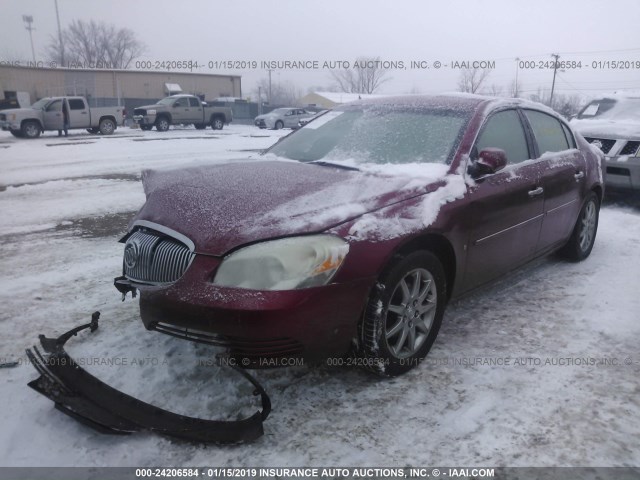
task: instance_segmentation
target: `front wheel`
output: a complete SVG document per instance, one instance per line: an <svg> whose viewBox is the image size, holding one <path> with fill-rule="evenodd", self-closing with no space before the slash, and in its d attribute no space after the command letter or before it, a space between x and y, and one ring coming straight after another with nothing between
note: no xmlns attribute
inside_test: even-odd
<svg viewBox="0 0 640 480"><path fill-rule="evenodd" d="M166 132L169 128L170 125L168 120L166 117L162 117L158 119L157 120L155 124L156 128L157 131L162 132Z"/></svg>
<svg viewBox="0 0 640 480"><path fill-rule="evenodd" d="M39 124L35 121L27 121L22 125L21 132L22 137L31 139L39 137L41 133L41 129Z"/></svg>
<svg viewBox="0 0 640 480"><path fill-rule="evenodd" d="M279 130L283 128L284 127L284 123L282 121L278 120L275 124L275 130Z"/></svg>
<svg viewBox="0 0 640 480"><path fill-rule="evenodd" d="M113 134L116 128L115 123L113 120L107 118L100 120L98 129L101 134L104 135L109 135Z"/></svg>
<svg viewBox="0 0 640 480"><path fill-rule="evenodd" d="M364 357L364 364L373 371L384 376L395 376L405 373L420 363L429 351L439 331L446 303L446 279L443 265L435 255L427 251L418 251L410 254L396 262L382 274L369 299L361 325L359 343L360 355Z"/></svg>
<svg viewBox="0 0 640 480"><path fill-rule="evenodd" d="M560 254L567 259L571 261L580 261L586 259L590 254L594 246L598 225L600 204L598 196L594 192L590 192L586 198L571 236L567 244L560 250Z"/></svg>

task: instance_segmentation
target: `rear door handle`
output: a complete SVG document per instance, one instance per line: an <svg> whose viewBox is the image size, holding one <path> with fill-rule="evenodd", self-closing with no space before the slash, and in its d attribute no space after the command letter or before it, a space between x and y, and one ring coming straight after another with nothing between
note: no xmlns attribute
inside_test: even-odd
<svg viewBox="0 0 640 480"><path fill-rule="evenodd" d="M528 194L530 197L534 197L542 194L544 191L542 187L538 187L538 188L529 191Z"/></svg>
<svg viewBox="0 0 640 480"><path fill-rule="evenodd" d="M574 177L576 180L577 181L583 178L584 176L584 172L580 171L574 175Z"/></svg>

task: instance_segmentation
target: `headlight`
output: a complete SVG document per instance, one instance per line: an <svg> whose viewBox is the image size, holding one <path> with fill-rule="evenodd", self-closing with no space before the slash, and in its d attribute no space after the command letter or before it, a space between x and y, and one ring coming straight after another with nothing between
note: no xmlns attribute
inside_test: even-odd
<svg viewBox="0 0 640 480"><path fill-rule="evenodd" d="M147 115L154 115L156 114L156 110L154 109L149 109L151 110L147 110Z"/></svg>
<svg viewBox="0 0 640 480"><path fill-rule="evenodd" d="M331 235L313 235L269 241L243 248L225 258L218 269L213 283L217 285L259 290L288 290L319 286L328 283L341 265L349 249L348 243L342 239Z"/></svg>

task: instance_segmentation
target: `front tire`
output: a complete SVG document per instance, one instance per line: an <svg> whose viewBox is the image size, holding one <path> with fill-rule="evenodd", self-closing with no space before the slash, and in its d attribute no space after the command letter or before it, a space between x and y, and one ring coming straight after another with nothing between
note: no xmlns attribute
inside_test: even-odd
<svg viewBox="0 0 640 480"><path fill-rule="evenodd" d="M98 129L101 134L104 135L109 135L113 134L116 128L115 122L111 119L105 118L105 119L100 120Z"/></svg>
<svg viewBox="0 0 640 480"><path fill-rule="evenodd" d="M41 133L41 128L37 121L27 121L22 125L21 129L21 133L22 137L31 139L38 138Z"/></svg>
<svg viewBox="0 0 640 480"><path fill-rule="evenodd" d="M160 132L166 132L169 128L170 124L167 118L165 117L160 117L160 118L156 120L155 127L156 125L156 130Z"/></svg>
<svg viewBox="0 0 640 480"><path fill-rule="evenodd" d="M275 130L279 130L283 128L284 128L284 124L281 120L277 120L274 127Z"/></svg>
<svg viewBox="0 0 640 480"><path fill-rule="evenodd" d="M584 260L589 256L594 246L597 230L599 215L600 202L598 197L594 192L590 192L586 198L571 236L567 244L559 252L565 259L576 262Z"/></svg>
<svg viewBox="0 0 640 480"><path fill-rule="evenodd" d="M394 263L382 274L370 296L361 325L359 342L360 354L367 361L363 362L369 369L383 376L396 376L404 373L417 366L430 350L437 335L442 321L446 303L446 276L442 264L435 255L427 251L418 251L410 254Z"/></svg>

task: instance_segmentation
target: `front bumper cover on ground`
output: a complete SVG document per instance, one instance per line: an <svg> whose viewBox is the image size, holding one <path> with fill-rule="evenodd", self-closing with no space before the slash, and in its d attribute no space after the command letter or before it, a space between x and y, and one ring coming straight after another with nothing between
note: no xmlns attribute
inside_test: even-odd
<svg viewBox="0 0 640 480"><path fill-rule="evenodd" d="M29 359L41 375L27 385L54 402L57 409L86 425L102 433L113 434L128 434L138 431L152 431L160 434L196 442L217 443L237 443L253 441L263 435L263 422L269 415L271 408L270 399L258 382L244 370L230 365L255 387L254 395L261 395L262 410L245 419L234 421L217 421L184 416L164 410L136 399L105 384L79 367L75 361L64 351L64 344L81 330L90 329L93 333L98 327L99 312L94 312L90 323L75 328L55 339L39 336L42 348L49 355L45 357L36 346L26 351Z"/></svg>

